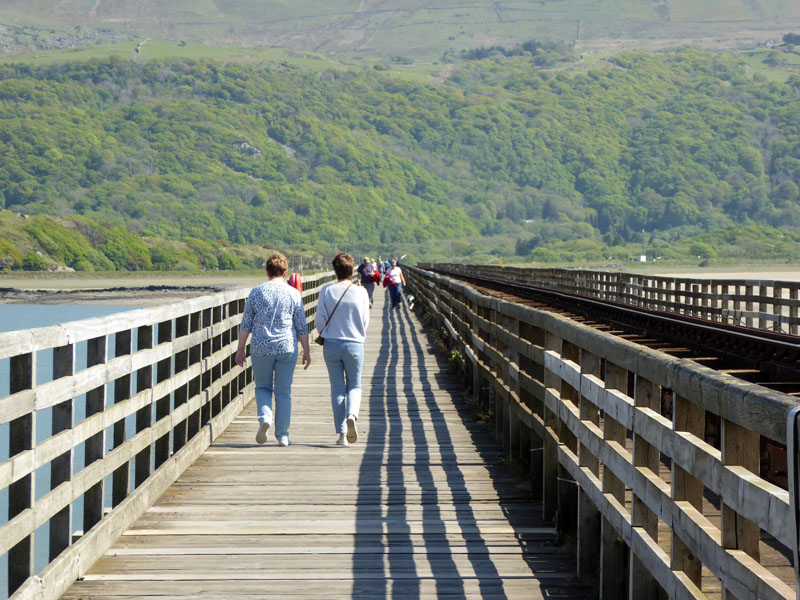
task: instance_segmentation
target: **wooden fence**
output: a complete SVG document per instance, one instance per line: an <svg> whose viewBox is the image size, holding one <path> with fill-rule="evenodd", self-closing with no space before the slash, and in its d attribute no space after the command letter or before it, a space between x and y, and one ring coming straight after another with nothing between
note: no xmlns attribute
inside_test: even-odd
<svg viewBox="0 0 800 600"><path fill-rule="evenodd" d="M165 490L214 441L253 396L253 385L249 362L241 369L235 363L239 325L249 288L219 293L152 309L145 309L55 326L0 334L0 357L10 363L10 395L0 398L0 425L9 436L9 457L0 464L0 491L8 497L8 520L0 529L0 554L7 557L10 598L58 598ZM307 320L312 328L320 286L335 279L331 272L306 278L303 291ZM37 383L37 353L52 352L52 381ZM50 563L42 570L35 569L36 543L43 543L36 531L46 525L50 532L44 539ZM49 489L36 489L37 474L49 470ZM43 440L41 430L50 430Z"/></svg>
<svg viewBox="0 0 800 600"><path fill-rule="evenodd" d="M437 264L437 268L447 269L452 272L507 279L512 281L560 290L589 297L598 298L650 309L679 313L720 322L786 333L800 336L800 282L766 280L674 278L628 273L565 269L529 269L493 266L449 264Z"/></svg>
<svg viewBox="0 0 800 600"><path fill-rule="evenodd" d="M793 529L789 493L759 477L760 437L785 444L787 413L797 404L793 398L602 332L555 314L481 295L471 287L421 269L406 268L407 279L418 304L435 320L466 374L478 410L492 415L508 456L528 466L535 493L565 540L575 542L580 579L599 586L602 598L744 598L784 599L795 598L795 578L788 550L793 547ZM719 448L706 442L705 429L711 422L721 429Z"/></svg>

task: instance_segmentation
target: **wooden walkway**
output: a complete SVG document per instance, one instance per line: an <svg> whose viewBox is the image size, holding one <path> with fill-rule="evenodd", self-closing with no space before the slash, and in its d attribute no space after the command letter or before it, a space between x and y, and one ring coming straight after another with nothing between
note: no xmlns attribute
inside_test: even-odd
<svg viewBox="0 0 800 600"><path fill-rule="evenodd" d="M314 345L311 369L298 369L293 388L292 446L278 448L272 435L265 447L254 443L257 424L254 402L138 522L62 597L67 599L176 598L407 598L430 597L467 598L595 598L595 594L574 583L575 559L556 545L554 528L541 520L541 508L529 503L529 491L519 477L503 463L501 451L491 435L492 425L475 423L464 403L459 382L452 378L413 314L405 307L390 314L382 290L376 290L365 360L358 443L349 447L337 447L331 417L328 379L320 348Z"/></svg>

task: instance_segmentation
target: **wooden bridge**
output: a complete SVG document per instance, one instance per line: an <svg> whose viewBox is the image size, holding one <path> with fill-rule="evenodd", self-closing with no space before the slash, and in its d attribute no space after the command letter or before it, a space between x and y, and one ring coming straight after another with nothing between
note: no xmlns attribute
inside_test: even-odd
<svg viewBox="0 0 800 600"><path fill-rule="evenodd" d="M407 270L417 309L389 312L378 289L367 343L358 444L336 447L325 366L317 349L309 371L298 370L295 380L290 448L254 443L256 423L250 370L234 366L237 332L247 290L233 291L167 306L0 337L0 359L10 360L11 395L0 399L0 423L10 440L8 456L0 455L0 487L8 501L9 520L0 528L0 551L7 561L10 598L242 598L291 597L684 598L794 598L793 525L789 492L758 477L759 439L786 443L785 416L797 402L785 395L749 386L548 313L483 296L467 287L421 270ZM711 412L719 416L726 442L720 450L708 445L697 425ZM306 280L304 295L309 322L313 319L319 287L332 278L327 273ZM53 381L36 385L36 358L40 352L53 352ZM50 473L46 489L39 489L42 471Z"/></svg>

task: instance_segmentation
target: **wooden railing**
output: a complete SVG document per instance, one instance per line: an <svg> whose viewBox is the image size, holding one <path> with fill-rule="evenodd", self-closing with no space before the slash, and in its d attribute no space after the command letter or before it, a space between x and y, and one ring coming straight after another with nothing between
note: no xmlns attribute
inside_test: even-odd
<svg viewBox="0 0 800 600"><path fill-rule="evenodd" d="M796 585L788 549L794 547L789 493L759 476L761 438L786 443L786 415L797 403L796 399L633 343L551 313L481 295L471 287L421 269L406 268L406 276L417 303L435 321L464 370L477 410L492 415L508 456L528 467L536 496L565 539L576 545L579 578L598 585L603 599L700 598L794 598ZM720 428L719 448L705 441L708 427Z"/></svg>
<svg viewBox="0 0 800 600"><path fill-rule="evenodd" d="M563 269L529 269L483 265L437 264L437 267L452 271L507 279L514 281L661 311L675 312L725 323L800 335L800 282L766 280L676 278L617 272ZM431 265L420 265L425 269Z"/></svg>
<svg viewBox="0 0 800 600"><path fill-rule="evenodd" d="M12 598L57 599L162 493L214 441L254 395L249 360L243 369L235 364L239 325L249 288L215 294L173 304L49 327L0 334L0 357L10 363L10 395L0 399L0 424L9 436L9 458L0 464L0 488L8 500L8 520L0 529L0 555L6 555L8 564L8 592ZM332 272L306 278L303 293L307 318L311 330L320 286L334 279ZM37 384L37 353L52 352L52 381ZM46 544L49 564L38 573L34 563L42 550L34 547L39 542ZM36 489L37 474L49 470L49 489ZM35 533L46 525L50 533L43 539ZM51 432L41 440L42 429Z"/></svg>

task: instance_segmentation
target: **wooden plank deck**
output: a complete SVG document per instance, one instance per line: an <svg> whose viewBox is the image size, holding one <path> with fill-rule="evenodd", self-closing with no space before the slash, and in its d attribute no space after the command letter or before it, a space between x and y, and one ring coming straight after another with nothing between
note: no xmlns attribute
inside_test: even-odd
<svg viewBox="0 0 800 600"><path fill-rule="evenodd" d="M364 395L358 427L360 441L349 447L337 447L331 417L328 379L320 348L314 345L311 369L297 372L294 385L290 448L278 447L272 435L264 447L253 441L257 426L254 402L152 508L63 596L66 600L144 598L397 598L440 597L466 598L596 598L596 594L574 583L575 558L557 546L553 527L541 519L541 507L529 503L529 490L503 462L500 449L491 436L492 425L473 423L458 382L452 378L408 307L390 314L383 290L376 290L364 365Z"/></svg>

